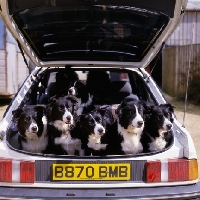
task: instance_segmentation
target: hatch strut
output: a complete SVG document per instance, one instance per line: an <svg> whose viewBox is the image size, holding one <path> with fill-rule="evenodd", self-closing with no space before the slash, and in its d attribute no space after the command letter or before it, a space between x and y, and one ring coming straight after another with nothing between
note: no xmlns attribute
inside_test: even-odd
<svg viewBox="0 0 200 200"><path fill-rule="evenodd" d="M153 67L152 66L152 70L150 72L150 77L156 65L160 55L161 55L163 48L165 44L165 42L163 42L161 47L157 55L156 61Z"/></svg>
<svg viewBox="0 0 200 200"><path fill-rule="evenodd" d="M161 47L159 51L156 56L156 59L154 65L151 70L148 77L147 78L147 82L148 82L154 69L156 65L160 55L161 55L163 47L164 47L165 43L163 42Z"/></svg>
<svg viewBox="0 0 200 200"><path fill-rule="evenodd" d="M20 50L23 57L25 63L28 69L29 69L28 63L24 54L24 52L18 40L17 39L18 46Z"/></svg>
<svg viewBox="0 0 200 200"><path fill-rule="evenodd" d="M186 108L187 104L188 91L189 79L190 74L191 62L192 49L194 36L194 18L193 16L192 31L190 48L189 57L189 64L187 72L186 87L185 99L184 104L184 109L183 122L182 126L185 127L184 123L185 123ZM196 15L196 11L195 9L195 13Z"/></svg>

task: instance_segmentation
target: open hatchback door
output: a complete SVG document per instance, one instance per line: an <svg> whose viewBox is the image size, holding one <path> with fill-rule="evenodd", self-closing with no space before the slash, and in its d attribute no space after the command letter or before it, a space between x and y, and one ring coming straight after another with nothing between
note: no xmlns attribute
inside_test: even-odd
<svg viewBox="0 0 200 200"><path fill-rule="evenodd" d="M137 1L137 0L132 1L128 0L122 1L103 1L105 0L90 1L84 0L72 1L68 0L64 1L57 0L51 1L43 1L9 0L1 2L1 14L7 27L18 41L26 53L37 66L54 66L66 65L66 61L72 64L76 63L95 64L111 64L130 65L134 67L145 67L156 54L176 27L181 19L186 6L186 1L166 0L161 1L157 0L148 1L148 0Z"/></svg>

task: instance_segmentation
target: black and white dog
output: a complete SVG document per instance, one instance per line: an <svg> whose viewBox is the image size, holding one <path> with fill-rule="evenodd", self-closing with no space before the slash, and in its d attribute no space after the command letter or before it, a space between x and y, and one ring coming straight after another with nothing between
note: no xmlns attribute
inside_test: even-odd
<svg viewBox="0 0 200 200"><path fill-rule="evenodd" d="M167 104L155 105L150 106L146 112L145 123L145 125L142 137L141 136L141 141L143 145L144 152L149 152L162 150L170 145L172 141L172 135L173 117L172 113L174 112L174 108L175 107L168 103Z"/></svg>
<svg viewBox="0 0 200 200"><path fill-rule="evenodd" d="M98 107L89 113L93 115L96 120L97 118L97 122L100 118L100 121L103 127L105 128L106 132L108 132L114 122L114 118L112 112L112 106L108 105L105 105Z"/></svg>
<svg viewBox="0 0 200 200"><path fill-rule="evenodd" d="M47 125L47 119L45 115L44 116L44 111L45 107L44 106L36 105L31 105L27 106L22 107L24 108L19 108L13 111L12 112L13 116L17 123L18 135L19 148L22 150L35 153L45 153L48 144Z"/></svg>
<svg viewBox="0 0 200 200"><path fill-rule="evenodd" d="M85 155L88 156L102 156L108 154L106 153L107 141L107 136L106 131L109 127L112 122L112 118L110 119L111 115L104 109L96 109L90 113L86 114L80 115L75 127L72 129L71 134L72 136L80 138L82 142L82 147L85 151Z"/></svg>
<svg viewBox="0 0 200 200"><path fill-rule="evenodd" d="M75 106L76 108L77 101L76 97L69 95L62 97L55 98L57 97L51 97L50 102L47 106L46 112L48 117L48 133L50 137L50 142L51 144L49 148L51 153L58 154L62 154L75 155L76 150L80 152L81 150L81 141L78 139L71 136L70 131L74 125L73 115L74 109Z"/></svg>
<svg viewBox="0 0 200 200"><path fill-rule="evenodd" d="M70 95L74 95L78 100L78 102L76 108L76 115L86 114L94 109L94 107L92 103L92 98L91 98L89 93L88 92L86 85L82 82L78 80L79 81L75 81L72 87L69 88L68 93Z"/></svg>
<svg viewBox="0 0 200 200"><path fill-rule="evenodd" d="M129 100L123 100L116 110L117 118L111 129L110 133L109 134L110 137L109 141L108 150L109 154L116 154L120 155L127 154L135 154L139 153L143 151L143 148L141 143L140 140L143 130L144 126L143 113L143 107L139 100L131 99L132 100L127 99Z"/></svg>

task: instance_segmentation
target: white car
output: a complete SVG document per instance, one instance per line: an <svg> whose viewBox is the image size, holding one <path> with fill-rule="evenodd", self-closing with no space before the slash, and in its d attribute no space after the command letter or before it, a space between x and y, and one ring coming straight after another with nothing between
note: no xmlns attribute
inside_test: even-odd
<svg viewBox="0 0 200 200"><path fill-rule="evenodd" d="M16 121L13 116L13 111L26 105L47 105L50 98L67 89L65 82L68 75L69 69L78 74L79 80L88 83L88 74L93 73L93 79L98 81L98 85L90 84L99 95L95 106L109 105L115 111L125 96L134 95L140 100L158 105L167 103L163 94L152 78L145 70L148 65L161 49L163 45L182 19L187 2L186 0L126 0L122 1L114 0L51 0L27 0L0 0L0 14L6 26L18 42L20 48L37 67L31 73L24 82L8 107L0 124L0 197L6 199L102 199L198 199L200 192L197 157L193 141L187 130L181 126L174 116L172 140L168 147L158 151L146 152L140 152L136 154L93 156L44 153L37 153L21 149L18 140L19 132L16 125ZM108 83L101 77L101 73L106 73L109 78ZM117 90L117 84L121 85ZM103 167L104 171L100 171Z"/></svg>

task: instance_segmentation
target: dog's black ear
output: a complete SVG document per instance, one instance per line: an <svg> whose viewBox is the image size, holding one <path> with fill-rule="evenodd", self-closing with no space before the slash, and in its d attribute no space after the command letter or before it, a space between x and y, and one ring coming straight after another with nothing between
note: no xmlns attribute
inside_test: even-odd
<svg viewBox="0 0 200 200"><path fill-rule="evenodd" d="M174 122L174 118L172 114L174 111L175 106L171 105L173 104L168 103L167 105L169 109L170 113L171 111L170 115L170 117L171 115L170 120L172 124Z"/></svg>
<svg viewBox="0 0 200 200"><path fill-rule="evenodd" d="M44 114L45 106L43 105L38 105L34 107L34 109L38 114L43 115Z"/></svg>
<svg viewBox="0 0 200 200"><path fill-rule="evenodd" d="M165 103L167 104L160 104L161 107L164 107L169 109L169 111L173 113L174 111L175 106L174 106L171 104L169 103Z"/></svg>
<svg viewBox="0 0 200 200"><path fill-rule="evenodd" d="M82 114L77 117L77 121L81 126L83 124L85 116L87 115L84 114Z"/></svg>
<svg viewBox="0 0 200 200"><path fill-rule="evenodd" d="M169 103L165 105L169 106L168 107L170 112L174 112L174 110L175 106Z"/></svg>
<svg viewBox="0 0 200 200"><path fill-rule="evenodd" d="M155 104L151 102L147 101L141 100L140 99L139 104L142 105L145 111L149 111L154 108Z"/></svg>
<svg viewBox="0 0 200 200"><path fill-rule="evenodd" d="M115 111L115 115L116 113L119 117L122 113L122 109L127 105L127 101L126 100L122 100L122 101L118 107Z"/></svg>
<svg viewBox="0 0 200 200"><path fill-rule="evenodd" d="M104 116L107 111L106 109L100 108L99 111L102 116Z"/></svg>
<svg viewBox="0 0 200 200"><path fill-rule="evenodd" d="M57 100L57 96L55 96L57 95L53 96L49 99L49 103L55 103Z"/></svg>
<svg viewBox="0 0 200 200"><path fill-rule="evenodd" d="M23 109L22 108L18 108L18 109L12 111L13 116L15 119L19 119L21 115L21 114L23 111Z"/></svg>
<svg viewBox="0 0 200 200"><path fill-rule="evenodd" d="M70 100L73 104L77 104L78 103L78 99L74 96L72 95L68 95L64 98L66 98L66 100Z"/></svg>
<svg viewBox="0 0 200 200"><path fill-rule="evenodd" d="M121 106L117 106L119 107L115 110L115 114L119 116L122 114L122 110Z"/></svg>
<svg viewBox="0 0 200 200"><path fill-rule="evenodd" d="M145 120L147 120L151 118L153 111L156 106L157 105L152 104L154 103L148 102L143 102L142 104L144 109L143 114L144 121Z"/></svg>

